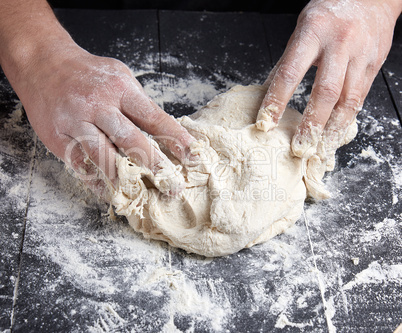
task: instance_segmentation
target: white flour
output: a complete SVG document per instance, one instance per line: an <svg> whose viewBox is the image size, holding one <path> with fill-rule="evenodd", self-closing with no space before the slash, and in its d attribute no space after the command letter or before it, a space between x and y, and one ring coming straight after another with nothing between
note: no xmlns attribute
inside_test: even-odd
<svg viewBox="0 0 402 333"><path fill-rule="evenodd" d="M177 251L163 243L143 240L123 219L113 221L102 215L108 208L98 203L67 173L62 164L50 155L42 145L38 142L31 188L31 195L23 253L39 259L44 266L31 268L33 274L40 274L36 299L53 299L57 294L59 304L65 303L64 312L70 322L76 322L76 318L87 318L87 327L76 327L74 331L102 332L123 331L127 326L135 332L150 331L179 332L177 325L187 332L205 331L209 332L234 331L244 317L257 315L267 321L267 327L298 329L307 332L322 328L336 330L336 318L338 314L348 314L351 306L350 296L354 289L362 286L371 287L400 281L402 276L400 263L391 264L372 259L369 252L380 242L400 242L401 216L372 221L373 229L367 230L356 225L340 224L339 216L360 214L362 221L369 220L372 207L365 207L365 196L371 193L360 193L354 202L346 193L382 164L388 165L393 177L389 183L393 197L387 208L400 202L402 167L396 156L383 156L372 146L364 146L348 163L355 164L353 169L343 168L327 177L326 184L334 195L331 200L306 206L306 215L310 225L315 257L311 254L305 226L301 220L284 234L267 243L228 257L211 260ZM135 61L131 62L134 72L141 75L145 90L160 104L181 102L196 109L215 95L240 82L227 81L224 76L211 74L211 79L197 77L195 64L187 66L190 74L186 80L167 73L160 75L153 70L155 59L150 58L150 67L134 68ZM26 157L34 148L23 143L24 151L13 139L23 132L33 143L33 134L24 122L18 129L18 114L14 113L6 136L1 137L1 154L15 152L16 158ZM22 209L26 206L28 177L13 178L4 167L0 168L0 184L9 188L8 198ZM364 110L360 120L361 135L376 143L390 135L383 129L388 119L374 119ZM301 85L294 98L302 104L306 101L306 86ZM356 237L357 243L345 248L343 241L352 234ZM293 319L301 310L307 317L303 323ZM356 267L348 259L357 255L361 260ZM320 291L324 291L327 309L323 309ZM116 47L124 54L124 40ZM0 154L0 167L5 162L5 155ZM213 83L217 81L223 82L218 89ZM317 275L321 277L323 285L318 284ZM372 186L376 186L376 179L371 179ZM313 266L317 262L318 272ZM21 142L28 142L24 136ZM350 264L345 264L345 256ZM363 148L367 153L360 154Z"/></svg>
<svg viewBox="0 0 402 333"><path fill-rule="evenodd" d="M390 265L386 264L382 265L376 261L374 261L364 270L357 274L356 273L355 279L351 281L344 285L343 289L347 290L352 289L356 286L361 285L377 284L382 283L396 282L401 281L402 277L402 264Z"/></svg>

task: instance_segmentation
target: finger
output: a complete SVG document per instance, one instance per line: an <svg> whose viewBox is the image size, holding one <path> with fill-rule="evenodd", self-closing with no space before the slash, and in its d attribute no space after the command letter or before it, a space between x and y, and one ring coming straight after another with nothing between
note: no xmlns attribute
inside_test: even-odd
<svg viewBox="0 0 402 333"><path fill-rule="evenodd" d="M73 175L84 183L86 187L90 189L97 196L105 201L109 202L111 198L111 191L116 188L116 184L112 184L112 189L105 181L102 176L99 172L99 168L95 166L92 162L88 160L87 155L84 151L83 147L79 142L72 138L66 137L68 143L66 146L64 157L67 166L73 170Z"/></svg>
<svg viewBox="0 0 402 333"><path fill-rule="evenodd" d="M379 72L381 65L379 64L372 63L367 66L366 70L366 74L363 87L363 95L362 99L365 100L370 91L372 85Z"/></svg>
<svg viewBox="0 0 402 333"><path fill-rule="evenodd" d="M274 68L267 80L269 87L260 107L257 117L256 127L264 132L269 130L277 125L289 101L297 87L306 73L318 56L319 50L319 45L317 41L311 38L304 39L292 38L293 42L288 46L279 62Z"/></svg>
<svg viewBox="0 0 402 333"><path fill-rule="evenodd" d="M139 89L128 89L122 99L122 112L141 129L154 136L157 141L161 143L177 158L184 163L186 158L195 158L191 156L189 147L192 142L195 141L194 137L189 134L186 129L179 124L173 117L164 112L161 108Z"/></svg>
<svg viewBox="0 0 402 333"><path fill-rule="evenodd" d="M351 127L357 114L361 109L364 97L364 87L366 71L364 66L355 61L351 61L348 66L342 91L340 97L333 110L325 126L322 137L327 160L327 169L333 169L335 160L334 159L336 150L341 146L347 143L352 139L348 136L352 136Z"/></svg>
<svg viewBox="0 0 402 333"><path fill-rule="evenodd" d="M156 152L150 140L143 134L139 128L134 125L131 121L116 108L111 108L106 110L99 110L95 119L95 124L114 144L119 150L121 152L130 157L137 165L146 167L155 173L158 165L162 160L160 153Z"/></svg>
<svg viewBox="0 0 402 333"><path fill-rule="evenodd" d="M317 70L316 77L312 89L311 95L303 114L302 120L297 129L292 141L292 150L295 156L308 158L315 153L317 144L320 139L321 135L326 124L335 105L339 99L342 89L348 63L344 58L348 59L343 52L338 51L338 53L333 53L327 52L321 60Z"/></svg>
<svg viewBox="0 0 402 333"><path fill-rule="evenodd" d="M116 156L118 153L117 149L104 133L93 124L84 122L82 126L73 129L71 135L82 147L86 157L83 162L89 163L90 160L95 165L96 165L103 174L103 176L110 180L115 186L117 183L117 179ZM82 133L86 133L83 136Z"/></svg>
<svg viewBox="0 0 402 333"><path fill-rule="evenodd" d="M142 131L137 127L124 115L116 108L111 108L103 112L97 112L98 116L95 120L95 125L104 132L117 148L139 166L143 166L151 172L148 175L154 183L155 186L162 192L174 195L178 194L184 187L184 179L172 162L158 149L150 138L146 137Z"/></svg>
<svg viewBox="0 0 402 333"><path fill-rule="evenodd" d="M378 73L378 71L371 68L366 70L367 71L362 70L362 73L366 73L365 74L362 79L361 90L361 97L358 105L355 110L354 114L349 118L350 124L347 128L344 136L342 140L340 146L348 143L354 138L357 133L357 129L356 118L357 114L362 110L364 102L371 88L373 82Z"/></svg>
<svg viewBox="0 0 402 333"><path fill-rule="evenodd" d="M74 176L82 181L84 185L100 198L108 202L111 194L115 186L113 183L105 181L103 174L100 173L99 168L94 165L89 159L82 146L79 142L70 136L65 134L63 134L57 137L57 144L53 145L52 152L59 158L65 162L67 169L71 171Z"/></svg>

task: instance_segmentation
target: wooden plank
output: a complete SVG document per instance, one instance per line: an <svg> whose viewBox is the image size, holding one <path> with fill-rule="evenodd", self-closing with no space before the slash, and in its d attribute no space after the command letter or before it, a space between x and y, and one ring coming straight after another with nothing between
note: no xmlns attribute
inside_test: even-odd
<svg viewBox="0 0 402 333"><path fill-rule="evenodd" d="M388 90L380 73L376 79L366 101L364 109L358 117L360 130L355 140L337 151L337 165L334 171L328 174L327 183L335 197L328 200L307 205L306 213L310 226L311 239L316 256L316 263L322 283L331 324L340 332L355 331L393 331L400 323L402 285L398 279L392 278L392 272L402 260L400 240L402 235L397 225L402 221L400 213L402 211L401 190L398 181L402 167L400 161L402 132L392 104ZM358 258L358 265L353 264L352 258Z"/></svg>
<svg viewBox="0 0 402 333"><path fill-rule="evenodd" d="M85 330L90 325L96 326L102 312L107 301L103 296L111 292L102 288L102 276L109 266L113 268L113 260L100 264L99 257L103 252L99 244L95 243L96 231L102 223L107 224L107 217L102 217L98 204L91 199L92 195L79 194L80 188L76 186L74 180L66 171L63 164L49 154L42 144L39 143L36 161L32 176L31 202L28 208L26 233L22 256L20 280L15 308L13 332L32 332ZM56 13L63 24L81 46L98 55L116 57L128 64L139 77L140 81L155 80L155 70L159 69L157 17L155 11L95 11L61 10ZM85 288L77 283L75 278L87 271L75 271L81 265L94 270L99 274L99 280L89 273L88 282L81 280ZM120 296L113 299L123 307L131 304L129 299ZM96 251L92 258L96 261L89 264L90 259L85 257L90 250ZM124 293L128 295L132 284L126 284ZM104 242L108 242L109 234L103 235L100 227L101 237L105 237ZM120 262L117 271L123 268L126 263ZM15 275L7 272L4 280ZM123 225L116 222L114 227L119 228ZM19 250L20 239L15 240ZM75 277L71 278L71 270L74 270ZM73 242L77 242L75 246L67 246ZM93 264L101 267L89 268ZM108 209L102 206L103 213ZM81 263L75 259L80 257ZM101 286L99 291L95 285ZM12 239L8 232L7 237ZM20 173L16 167L15 172Z"/></svg>
<svg viewBox="0 0 402 333"><path fill-rule="evenodd" d="M0 330L10 329L15 289L18 281L20 253L20 248L23 238L29 187L30 164L29 161L32 156L28 154L26 162L3 153L0 153L0 247L2 252L0 258Z"/></svg>
<svg viewBox="0 0 402 333"><path fill-rule="evenodd" d="M19 269L20 251L24 230L28 196L30 174L34 148L34 134L24 114L20 112L17 106L16 96L2 72L0 78L0 247L1 251L0 262L0 331L11 328L11 319L15 288L18 280Z"/></svg>
<svg viewBox="0 0 402 333"><path fill-rule="evenodd" d="M333 200L331 209L324 208L328 219L317 228L317 242L321 243L323 238L327 239L326 248L335 250L329 255L322 255L319 265L326 273L328 280L332 279L336 273L342 283L334 284L332 290L328 290L328 297L333 299L336 311L333 320L335 326L348 330L373 330L378 331L387 330L392 331L400 324L402 304L400 297L402 290L402 284L390 276L390 271L402 262L402 254L400 240L402 236L401 230L396 226L402 222L400 213L402 209L400 181L402 166L400 159L402 152L402 130L387 86L381 73L377 76L367 97L363 109L358 117L360 129L356 139L338 151L338 166L331 176L331 181L343 194ZM374 275L380 271L384 272L385 279L375 279L370 283L363 283L361 277ZM354 266L351 257L359 257L359 265ZM345 244L340 252L339 242Z"/></svg>
<svg viewBox="0 0 402 333"><path fill-rule="evenodd" d="M288 41L296 25L297 15L291 14L263 14L263 21L267 39L269 43L272 61L272 67L279 60L283 53L286 47Z"/></svg>
<svg viewBox="0 0 402 333"><path fill-rule="evenodd" d="M218 93L225 91L231 86L238 84L262 83L266 78L270 68L271 61L260 15L255 13L208 13L169 11L161 11L159 16L160 20L161 58L161 68L165 78L164 83L164 92L172 92L182 97L182 101L168 102L163 103L165 110L177 116L192 113L202 106Z"/></svg>
<svg viewBox="0 0 402 333"><path fill-rule="evenodd" d="M47 149L39 142L32 177L32 183L23 251L22 255L20 279L18 289L18 296L15 307L13 332L31 332L72 331L85 327L85 316L96 317L96 309L89 307L85 310L86 306L93 300L94 294L85 295L80 288L70 282L68 271L61 269L60 264L69 265L71 271L83 264L75 260L76 252L81 246L89 250L91 242L87 239L93 236L96 229L96 225L102 221L97 203L90 194L85 195L75 179L66 172L63 164L51 155L47 154ZM77 320L71 320L75 310L83 307L82 312L77 316ZM74 247L68 247L71 243L77 241Z"/></svg>

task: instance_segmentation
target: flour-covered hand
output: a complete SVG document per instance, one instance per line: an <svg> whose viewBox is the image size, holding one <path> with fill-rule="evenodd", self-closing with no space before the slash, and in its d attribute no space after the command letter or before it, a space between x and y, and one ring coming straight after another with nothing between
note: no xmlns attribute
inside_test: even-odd
<svg viewBox="0 0 402 333"><path fill-rule="evenodd" d="M99 170L114 183L117 179L115 161L117 154L121 153L130 157L132 161L149 169L155 174L166 165L174 170L173 165L160 150L156 149L144 132L148 133L163 142L178 159L183 160L189 144L193 139L176 121L157 106L146 94L129 69L122 63L114 59L94 56L79 48L61 62L49 66L48 62L36 74L35 81L21 97L29 119L38 136L49 149L74 169L80 178L96 186L101 178L95 177L93 173ZM170 188L171 194L176 194L182 185L172 182L179 188Z"/></svg>
<svg viewBox="0 0 402 333"><path fill-rule="evenodd" d="M148 133L162 143L174 156L183 161L189 152L189 145L194 139L190 134L148 97L128 67L116 59L96 56L89 53L76 44L58 22L45 1L23 2L16 0L15 6L22 9L16 14L24 24L20 24L13 31L10 27L14 21L0 23L0 39L3 43L0 55L0 61L5 73L24 106L29 120L38 136L48 149L74 169L79 176L91 189L99 194L104 195L104 180L109 179L113 185L117 186L117 175L115 162L117 154L123 154L130 157L136 164L143 166L154 175L163 170L166 175L166 168L171 168L173 178L175 168L163 153L154 146L148 137ZM164 189L170 194L177 194L184 185L184 179L173 179Z"/></svg>
<svg viewBox="0 0 402 333"><path fill-rule="evenodd" d="M292 140L292 149L295 156L308 157L315 153L318 141L322 140L327 153L332 153L343 143L349 127L360 109L377 73L385 60L391 45L394 26L402 8L402 1L398 0L312 0L301 13L294 31L282 56L270 74L266 82L268 89L259 111L256 124L257 128L267 131L276 126L282 115L287 104L301 80L312 65L318 66L310 97L303 114L303 118Z"/></svg>

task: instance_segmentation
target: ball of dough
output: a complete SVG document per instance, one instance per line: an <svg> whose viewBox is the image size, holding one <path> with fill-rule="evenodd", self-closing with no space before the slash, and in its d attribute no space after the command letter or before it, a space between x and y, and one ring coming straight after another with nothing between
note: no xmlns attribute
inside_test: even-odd
<svg viewBox="0 0 402 333"><path fill-rule="evenodd" d="M255 125L258 110L266 91L266 87L255 85L251 86L235 86L227 92L219 95L193 115L177 119L197 140L191 147L192 152L200 156L197 164L179 169L185 180L186 187L178 197L170 197L163 194L145 180L146 174L126 158L118 158L118 169L121 186L116 192L112 201L118 214L126 215L131 226L147 238L166 241L173 246L195 253L210 257L232 254L242 249L265 241L290 227L301 215L305 198L308 191L318 198L327 196L321 182L326 166L317 156L307 162L293 155L290 147L291 139L301 119L301 114L291 108L287 108L278 126L267 133L258 130Z"/></svg>

